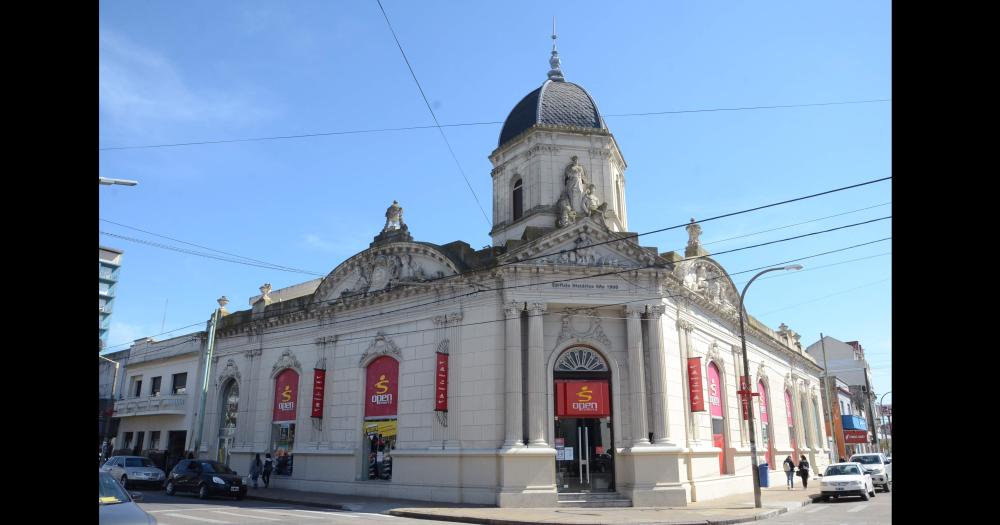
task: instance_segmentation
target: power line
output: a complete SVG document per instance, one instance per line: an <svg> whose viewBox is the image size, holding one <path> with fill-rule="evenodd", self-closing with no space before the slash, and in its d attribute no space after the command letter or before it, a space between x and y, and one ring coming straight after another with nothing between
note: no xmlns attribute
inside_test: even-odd
<svg viewBox="0 0 1000 525"><path fill-rule="evenodd" d="M440 134L446 145L454 161L474 198L477 205L481 211L487 224L491 224L491 220L487 215L480 202L460 163L431 106L407 57L382 5L380 0L376 0L401 54L415 82L428 110L430 113Z"/></svg>
<svg viewBox="0 0 1000 525"><path fill-rule="evenodd" d="M377 133L420 130L450 127L465 127L503 124L505 121L486 121L448 124L365 129L335 131L276 136L271 136L236 139L229 139L146 145L111 147L99 148L99 151L106 151L163 148L249 142L298 139L331 136ZM602 114L602 117L653 116L658 115L715 112L747 111L769 109L825 106L875 103L880 102L891 102L892 99L876 99L872 100L845 101L767 106L755 106L724 108L711 108L655 112L637 113Z"/></svg>
<svg viewBox="0 0 1000 525"><path fill-rule="evenodd" d="M150 337L150 338L162 335L171 333L187 328L200 325L205 325L206 321L202 321L200 322L194 323L167 331L144 337ZM115 347L129 345L133 342L126 342L113 345L105 346L104 350Z"/></svg>
<svg viewBox="0 0 1000 525"><path fill-rule="evenodd" d="M807 301L795 304L790 306L760 314L758 315L762 316L796 307L825 299L831 297L843 294L848 292L882 283L891 280L891 277L880 280L837 292Z"/></svg>
<svg viewBox="0 0 1000 525"><path fill-rule="evenodd" d="M105 219L99 217L99 220L105 222L133 230L163 238L184 244L243 259L249 261L267 265L276 269L280 269L302 273L317 275L324 275L319 273L284 266L223 251L197 244L141 229Z"/></svg>

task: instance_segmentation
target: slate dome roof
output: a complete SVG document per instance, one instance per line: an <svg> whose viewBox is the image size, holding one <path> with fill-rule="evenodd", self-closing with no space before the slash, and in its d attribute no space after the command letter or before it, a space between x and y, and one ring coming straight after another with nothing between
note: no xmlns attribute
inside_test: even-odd
<svg viewBox="0 0 1000 525"><path fill-rule="evenodd" d="M595 101L584 88L576 84L562 80L549 79L544 82L542 86L525 96L513 109L506 119L499 137L498 148L521 133L537 124L569 126L608 130L607 126L600 114Z"/></svg>

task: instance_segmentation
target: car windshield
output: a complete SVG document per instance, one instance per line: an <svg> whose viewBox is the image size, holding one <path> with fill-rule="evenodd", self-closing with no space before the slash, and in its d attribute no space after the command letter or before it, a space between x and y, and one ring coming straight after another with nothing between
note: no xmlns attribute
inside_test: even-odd
<svg viewBox="0 0 1000 525"><path fill-rule="evenodd" d="M855 456L851 458L851 462L856 462L864 464L881 464L880 458L876 455L867 455L865 456Z"/></svg>
<svg viewBox="0 0 1000 525"><path fill-rule="evenodd" d="M129 497L121 486L116 480L106 473L99 472L99 505L114 504L122 503L130 501Z"/></svg>
<svg viewBox="0 0 1000 525"><path fill-rule="evenodd" d="M155 467L151 460L147 458L125 458L125 467Z"/></svg>
<svg viewBox="0 0 1000 525"><path fill-rule="evenodd" d="M232 474L233 472L229 467L222 463L210 461L203 461L198 463L202 466L202 471L208 473L215 473Z"/></svg>
<svg viewBox="0 0 1000 525"><path fill-rule="evenodd" d="M826 476L855 475L859 475L860 473L858 467L851 465L833 465L828 467L825 473Z"/></svg>

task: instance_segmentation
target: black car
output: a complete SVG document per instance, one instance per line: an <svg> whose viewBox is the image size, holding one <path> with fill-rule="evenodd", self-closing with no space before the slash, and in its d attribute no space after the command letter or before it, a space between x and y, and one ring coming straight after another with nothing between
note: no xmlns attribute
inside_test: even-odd
<svg viewBox="0 0 1000 525"><path fill-rule="evenodd" d="M166 493L171 496L178 492L188 492L197 493L200 499L204 499L210 496L229 496L241 500L247 495L247 487L240 476L226 465L217 461L203 460L182 460L174 468L167 477L166 486Z"/></svg>

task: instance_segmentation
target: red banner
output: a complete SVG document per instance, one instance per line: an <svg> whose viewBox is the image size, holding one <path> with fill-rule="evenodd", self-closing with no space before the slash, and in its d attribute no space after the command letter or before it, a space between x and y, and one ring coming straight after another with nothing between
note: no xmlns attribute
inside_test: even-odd
<svg viewBox="0 0 1000 525"><path fill-rule="evenodd" d="M852 444L864 444L868 442L868 432L864 430L851 430L845 429L844 431L845 443Z"/></svg>
<svg viewBox="0 0 1000 525"><path fill-rule="evenodd" d="M436 376L435 399L435 411L448 411L447 396L448 372L448 354L437 352Z"/></svg>
<svg viewBox="0 0 1000 525"><path fill-rule="evenodd" d="M760 417L762 424L768 424L769 422L767 400L766 387L762 381L758 383L759 402L760 412Z"/></svg>
<svg viewBox="0 0 1000 525"><path fill-rule="evenodd" d="M723 418L723 409L721 401L721 383L719 371L714 362L708 365L709 398L710 414L713 418Z"/></svg>
<svg viewBox="0 0 1000 525"><path fill-rule="evenodd" d="M278 422L294 422L296 418L296 409L298 382L299 376L294 369L284 369L276 378L273 412L273 421Z"/></svg>
<svg viewBox="0 0 1000 525"><path fill-rule="evenodd" d="M604 380L585 381L581 380L556 380L557 392L557 417L605 417L610 415L610 411L608 391L608 382Z"/></svg>
<svg viewBox="0 0 1000 525"><path fill-rule="evenodd" d="M388 356L382 356L371 362L367 367L365 416L393 416L397 414L398 371L399 363L394 359Z"/></svg>
<svg viewBox="0 0 1000 525"><path fill-rule="evenodd" d="M749 420L751 392L750 391L745 376L739 376L740 387L742 394L740 395L743 420Z"/></svg>
<svg viewBox="0 0 1000 525"><path fill-rule="evenodd" d="M703 394L703 389L701 369L701 357L688 358L689 399L692 412L700 412L705 411L705 406Z"/></svg>
<svg viewBox="0 0 1000 525"><path fill-rule="evenodd" d="M785 389L784 395L785 399L786 411L786 419L788 427L793 427L794 423L793 414L793 404L791 395L789 391Z"/></svg>
<svg viewBox="0 0 1000 525"><path fill-rule="evenodd" d="M322 418L325 387L325 370L321 369L314 369L314 379L312 405L312 412L311 417L316 418Z"/></svg>

